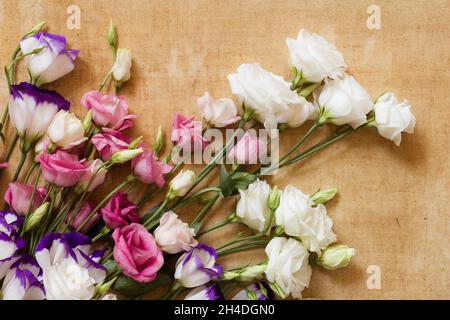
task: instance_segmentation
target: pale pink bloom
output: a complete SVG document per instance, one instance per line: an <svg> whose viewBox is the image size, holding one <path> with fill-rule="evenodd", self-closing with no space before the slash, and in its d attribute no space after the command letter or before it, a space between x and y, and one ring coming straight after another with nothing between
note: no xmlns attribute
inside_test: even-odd
<svg viewBox="0 0 450 320"><path fill-rule="evenodd" d="M189 225L178 218L177 214L171 211L164 214L160 220L160 224L154 232L154 236L157 243L163 251L172 254L178 253L184 251L188 251L199 243L194 239L195 233L194 229L189 227Z"/></svg>
<svg viewBox="0 0 450 320"><path fill-rule="evenodd" d="M240 118L237 114L237 109L233 101L225 98L214 100L207 91L205 94L197 100L197 106L201 109L204 119L211 125L219 128L224 127L233 123L240 120Z"/></svg>
<svg viewBox="0 0 450 320"><path fill-rule="evenodd" d="M114 153L124 150L127 150L130 142L131 142L129 138L124 135L119 131L107 128L103 128L101 133L94 135L91 140L94 146L100 155L101 158L105 161L109 160Z"/></svg>
<svg viewBox="0 0 450 320"><path fill-rule="evenodd" d="M107 170L103 167L103 163L100 159L96 159L89 162L87 166L86 170L80 179L78 183L82 190L87 190L85 191L91 192L94 190L105 181Z"/></svg>
<svg viewBox="0 0 450 320"><path fill-rule="evenodd" d="M139 179L143 182L147 184L155 183L158 187L162 187L165 184L164 175L171 171L172 166L164 162L158 160L151 150L146 149L143 153L132 159L132 166L134 174Z"/></svg>
<svg viewBox="0 0 450 320"><path fill-rule="evenodd" d="M204 148L210 142L203 138L202 131L202 127L201 122L194 120L194 116L186 117L176 112L172 125L171 139L174 144L182 148L189 148L192 150L199 150Z"/></svg>
<svg viewBox="0 0 450 320"><path fill-rule="evenodd" d="M33 192L34 187L30 185L23 184L16 182L12 183L9 183L8 188L4 196L4 200L9 206L16 214L23 215L27 214ZM32 203L30 212L32 212L39 207L42 203L46 195L47 189L42 187L38 187L35 192Z"/></svg>
<svg viewBox="0 0 450 320"><path fill-rule="evenodd" d="M128 105L124 97L111 94L104 95L98 91L93 90L86 93L81 100L81 104L92 111L92 118L95 124L100 127L108 127L112 129L121 131L133 126L133 121L136 115L132 114L128 114Z"/></svg>
<svg viewBox="0 0 450 320"><path fill-rule="evenodd" d="M78 228L87 218L95 207L91 202L86 202L81 208L74 218L73 215L73 211L69 212L67 216L66 221L68 224L70 221L70 226L75 229L79 229ZM81 229L80 231L83 233L89 230L92 225L97 222L100 218L100 215L97 211Z"/></svg>
<svg viewBox="0 0 450 320"><path fill-rule="evenodd" d="M243 136L232 149L228 152L228 157L233 160L238 164L256 164L260 156L264 155L267 151L267 147L263 140L259 139L256 135L252 135L247 132Z"/></svg>
<svg viewBox="0 0 450 320"><path fill-rule="evenodd" d="M147 283L153 281L156 277L157 273L164 264L164 259L161 250L157 245L155 240L151 234L141 224L133 223L122 228L118 228L114 231L112 236L114 240L115 244L113 251L114 259L125 275L130 277L135 280L142 283Z"/></svg>

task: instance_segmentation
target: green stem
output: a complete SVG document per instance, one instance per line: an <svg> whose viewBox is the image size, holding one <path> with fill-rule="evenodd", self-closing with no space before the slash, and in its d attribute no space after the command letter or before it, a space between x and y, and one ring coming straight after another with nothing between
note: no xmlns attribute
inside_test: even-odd
<svg viewBox="0 0 450 320"><path fill-rule="evenodd" d="M248 243L238 246L229 249L221 250L217 250L217 252L218 256L222 256L233 253L249 249L253 249L263 247L267 245L267 240L258 240L260 241L256 241Z"/></svg>
<svg viewBox="0 0 450 320"><path fill-rule="evenodd" d="M111 76L112 74L112 70L111 70L104 79L100 85L98 91L102 91L102 90L106 84L106 83Z"/></svg>
<svg viewBox="0 0 450 320"><path fill-rule="evenodd" d="M257 234L250 236L233 240L217 248L217 250L222 250L235 244L238 243L245 241L252 240L262 240L262 237L264 237L260 234Z"/></svg>
<svg viewBox="0 0 450 320"><path fill-rule="evenodd" d="M19 162L14 175L12 182L13 182L17 181L18 177L25 162L28 154L27 152L21 151L20 156Z"/></svg>
<svg viewBox="0 0 450 320"><path fill-rule="evenodd" d="M230 216L224 220L212 226L201 232L197 234L197 238L198 237L202 236L212 231L220 228L229 224L234 223L235 223L234 219L230 219Z"/></svg>
<svg viewBox="0 0 450 320"><path fill-rule="evenodd" d="M194 219L191 223L191 226L200 224L208 212L214 204L219 197L219 195L216 195L207 202L206 204ZM199 228L200 227L197 227L197 231Z"/></svg>
<svg viewBox="0 0 450 320"><path fill-rule="evenodd" d="M152 229L153 227L154 226L159 223L160 216L162 212L166 207L168 203L171 200L167 197L166 197L163 202L153 214L152 217L145 222L144 225L147 229L148 230Z"/></svg>
<svg viewBox="0 0 450 320"><path fill-rule="evenodd" d="M28 171L27 172L26 176L24 181L26 185L31 175L34 171L35 169L39 164L38 162L34 161L33 162Z"/></svg>
<svg viewBox="0 0 450 320"><path fill-rule="evenodd" d="M17 143L19 138L17 131L16 131L7 149L5 156L3 160L3 162L8 162Z"/></svg>

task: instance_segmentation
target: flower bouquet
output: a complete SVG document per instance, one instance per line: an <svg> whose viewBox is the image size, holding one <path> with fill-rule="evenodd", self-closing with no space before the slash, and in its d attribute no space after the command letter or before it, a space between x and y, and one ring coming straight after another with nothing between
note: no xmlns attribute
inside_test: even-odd
<svg viewBox="0 0 450 320"><path fill-rule="evenodd" d="M310 195L303 193L297 186L289 185L282 190L266 182L265 177L307 158L357 131L371 128L399 146L403 132L412 133L416 122L407 101L399 102L393 93L386 92L373 101L363 87L349 74L342 55L335 47L320 36L301 30L296 39L287 38L293 76L291 83L255 64L244 64L227 77L238 104L227 98L215 99L206 93L196 101L205 121L196 121L194 116L174 115L169 148L166 144L162 127L157 131L154 145L150 147L141 137L131 138L125 133L137 119L129 112L126 99L118 93L131 76L132 57L129 50L118 47L116 31L111 23L108 32L108 42L115 60L98 89L86 93L80 100L87 111L82 120L70 112L70 102L56 92L45 89L45 85L59 79L74 69L79 51L68 49L65 37L44 32L45 22L37 25L24 35L5 69L9 93L9 101L1 119L0 132L5 145L1 170L10 167L16 171L4 195L4 206L0 213L0 298L5 299L59 299L82 300L140 299L162 287L161 299L215 300L219 299L256 300L301 298L303 291L309 284L314 263L330 271L347 266L355 252L348 245L338 244L325 203L335 196L337 188L321 189ZM241 265L226 270L221 265L222 257L238 252L264 248L267 258L254 265L243 260ZM247 230L214 247L202 240L202 236L230 224L241 224ZM117 185L108 186L109 193L96 203L91 198L118 166L129 170L129 175ZM310 126L297 142L280 155L276 148L285 129ZM222 221L214 225L206 224L206 217L214 214L214 204L225 201L237 201L233 211ZM305 149L305 142L324 126L334 126L336 131L319 142ZM22 62L26 64L30 82L16 83L16 65ZM194 203L202 207L192 221L187 221L180 212ZM205 163L199 166L188 166L192 157L199 156ZM21 153L17 164L9 161L15 148ZM257 129L265 129L269 138L256 134ZM227 139L212 139L227 130ZM212 184L205 182L208 177L218 176ZM14 134L7 137L8 126Z"/></svg>

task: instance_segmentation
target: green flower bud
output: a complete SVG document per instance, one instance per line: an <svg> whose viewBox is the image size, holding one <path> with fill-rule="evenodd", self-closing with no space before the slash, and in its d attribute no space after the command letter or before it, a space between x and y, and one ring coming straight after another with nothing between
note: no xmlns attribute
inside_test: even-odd
<svg viewBox="0 0 450 320"><path fill-rule="evenodd" d="M84 130L85 134L91 127L92 123L92 110L90 109L87 113L84 119L83 118L82 126Z"/></svg>
<svg viewBox="0 0 450 320"><path fill-rule="evenodd" d="M350 262L355 252L354 248L351 248L346 245L336 245L327 248L323 251L321 256L316 260L317 264L318 264L328 270L334 270L340 268L346 267Z"/></svg>
<svg viewBox="0 0 450 320"><path fill-rule="evenodd" d="M114 284L118 277L114 277L109 281L107 282L103 282L96 285L96 296L98 297L102 297L108 293L112 285Z"/></svg>
<svg viewBox="0 0 450 320"><path fill-rule="evenodd" d="M253 266L243 267L243 268L230 271L227 271L223 273L223 278L226 280L242 281L244 282L251 281L261 276L264 272L267 266L267 263L257 265Z"/></svg>
<svg viewBox="0 0 450 320"><path fill-rule="evenodd" d="M41 31L42 31L46 24L46 21L41 21L30 29L23 37L24 38L28 37L29 36L33 35Z"/></svg>
<svg viewBox="0 0 450 320"><path fill-rule="evenodd" d="M143 136L140 136L136 138L129 144L128 149L133 150L131 149L136 149L139 145L143 138Z"/></svg>
<svg viewBox="0 0 450 320"><path fill-rule="evenodd" d="M277 186L274 186L269 196L268 203L269 208L273 211L275 211L278 207L280 203L281 192L278 188Z"/></svg>
<svg viewBox="0 0 450 320"><path fill-rule="evenodd" d="M116 48L117 44L117 37L115 29L111 19L109 26L108 33L108 42L111 47Z"/></svg>
<svg viewBox="0 0 450 320"><path fill-rule="evenodd" d="M32 229L38 225L47 212L50 205L50 203L48 202L44 202L43 204L34 211L26 221L24 228L26 232Z"/></svg>
<svg viewBox="0 0 450 320"><path fill-rule="evenodd" d="M284 299L288 296L286 294L277 283L273 283L269 282L269 287L272 289L276 296L281 297L279 298Z"/></svg>
<svg viewBox="0 0 450 320"><path fill-rule="evenodd" d="M156 138L155 144L153 148L155 155L158 155L164 146L164 135L161 124L158 128Z"/></svg>
<svg viewBox="0 0 450 320"><path fill-rule="evenodd" d="M331 188L329 189L319 190L310 197L310 200L314 202L316 205L325 203L333 198L336 194L338 190L336 189L338 188Z"/></svg>
<svg viewBox="0 0 450 320"><path fill-rule="evenodd" d="M125 150L119 151L112 155L110 161L115 164L121 164L129 161L140 154L144 151L142 148L137 148L139 149Z"/></svg>

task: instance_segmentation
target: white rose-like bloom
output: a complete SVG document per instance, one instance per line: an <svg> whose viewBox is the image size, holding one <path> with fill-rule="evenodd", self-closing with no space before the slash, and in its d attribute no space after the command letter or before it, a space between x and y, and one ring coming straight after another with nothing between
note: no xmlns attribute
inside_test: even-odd
<svg viewBox="0 0 450 320"><path fill-rule="evenodd" d="M275 237L267 244L265 251L268 258L268 264L265 272L267 279L271 282L275 282L279 285L286 295L292 294L294 298L300 299L302 296L301 294L305 287L308 287L312 272L308 262L309 254L299 241L292 239L288 239L281 237Z"/></svg>
<svg viewBox="0 0 450 320"><path fill-rule="evenodd" d="M377 99L374 109L375 113L375 120L374 124L378 130L380 135L392 141L398 146L401 144L401 133L404 132L412 134L414 131L416 120L410 109L410 105L405 99L403 102L399 103L395 95L390 92L388 92Z"/></svg>
<svg viewBox="0 0 450 320"><path fill-rule="evenodd" d="M213 99L207 91L205 94L197 100L197 106L201 109L204 119L211 125L218 128L221 128L236 122L241 118L237 115L238 111L233 101L229 99L224 98L218 99Z"/></svg>
<svg viewBox="0 0 450 320"><path fill-rule="evenodd" d="M104 295L101 299L102 300L118 300L116 295L112 293L108 293Z"/></svg>
<svg viewBox="0 0 450 320"><path fill-rule="evenodd" d="M86 140L87 138L84 137L84 131L81 120L76 117L73 113L68 112L64 110L60 110L54 117L47 131L48 138L55 146L65 148L76 146Z"/></svg>
<svg viewBox="0 0 450 320"><path fill-rule="evenodd" d="M324 115L323 115L328 121L337 125L341 125L348 124L354 128L358 127L366 122L366 114L370 112L373 108L373 104L367 92L352 76L347 75L343 78L334 80L326 80L324 85L317 100L320 109L323 109Z"/></svg>
<svg viewBox="0 0 450 320"><path fill-rule="evenodd" d="M326 78L330 78L335 79L343 76L347 66L341 53L336 49L334 45L330 43L320 36L316 34L312 34L302 28L298 34L297 39L287 38L286 41L290 53L289 62L290 66L295 67L297 71L302 73L302 78L309 82L319 82Z"/></svg>
<svg viewBox="0 0 450 320"><path fill-rule="evenodd" d="M178 175L173 178L169 184L169 192L170 196L169 197L171 198L179 196L179 197L183 196L187 193L194 183L196 177L195 173L191 170L181 170Z"/></svg>
<svg viewBox="0 0 450 320"><path fill-rule="evenodd" d="M271 188L267 182L257 179L256 181L248 185L247 190L239 190L240 198L236 207L236 214L242 221L245 224L251 228L260 232L264 230L266 223L266 221L270 214L268 203L269 196L271 192Z"/></svg>
<svg viewBox="0 0 450 320"><path fill-rule="evenodd" d="M88 300L92 298L95 292L95 285L96 281L90 276L88 269L81 266L71 258L65 258L60 263L53 265L43 273L43 282L45 289L47 300Z"/></svg>
<svg viewBox="0 0 450 320"><path fill-rule="evenodd" d="M276 224L284 228L286 234L300 238L304 246L310 251L318 253L320 256L321 249L325 249L328 245L336 240L336 236L332 230L333 223L331 218L327 214L325 206L321 204L316 207L312 207L313 204L309 197L293 186L287 186L281 195L280 204L275 213L276 220Z"/></svg>
<svg viewBox="0 0 450 320"><path fill-rule="evenodd" d="M119 48L117 51L116 58L115 62L112 68L112 75L114 80L120 83L122 83L129 80L131 76L131 72L130 71L132 63L132 56L130 50L123 48Z"/></svg>
<svg viewBox="0 0 450 320"><path fill-rule="evenodd" d="M255 111L254 117L268 129L276 129L279 123L286 123L291 120L294 114L293 105L299 105L302 107L306 104L306 100L301 98L298 94L290 89L290 83L284 80L281 76L275 75L264 69L258 64L244 64L239 66L236 73L228 75L228 78L232 93L236 95L240 103L244 103L246 107L249 107Z"/></svg>
<svg viewBox="0 0 450 320"><path fill-rule="evenodd" d="M299 104L292 105L291 108L293 111L292 117L288 120L287 125L294 128L299 127L304 124L308 120L315 120L318 114L317 109L313 103L309 102L303 97L299 96L302 102Z"/></svg>

